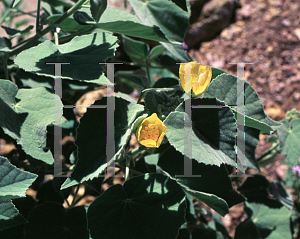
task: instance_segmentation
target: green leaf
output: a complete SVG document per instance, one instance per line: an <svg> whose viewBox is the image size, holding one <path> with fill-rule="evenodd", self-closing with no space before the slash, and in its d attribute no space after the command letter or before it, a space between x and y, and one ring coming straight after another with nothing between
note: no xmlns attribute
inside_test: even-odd
<svg viewBox="0 0 300 239"><path fill-rule="evenodd" d="M245 126L252 127L260 130L260 133L265 133L270 134L271 131L274 131L281 127L281 124L271 119L265 114L261 99L259 97L256 92L251 86L248 82L244 81L245 93ZM242 80L233 75L229 74L221 74L211 82L207 89L204 93L203 98L216 98L220 100L225 102L226 105L231 106L236 106L237 104L237 87L237 82ZM244 112L238 112L238 114L244 115ZM242 91L241 94L244 94Z"/></svg>
<svg viewBox="0 0 300 239"><path fill-rule="evenodd" d="M189 25L188 21L189 17L188 13L180 9L175 5L171 2L167 1L149 0L129 0L130 3L138 17L144 24L149 25L155 25L159 26L167 38L173 42L181 43L185 35L185 31L186 31ZM164 11L161 10L164 9Z"/></svg>
<svg viewBox="0 0 300 239"><path fill-rule="evenodd" d="M248 218L237 226L235 235L234 239L257 239L264 238L268 239L289 238L293 238L290 224L291 212L283 206L279 208L272 208L267 206L263 204L253 203L247 203L244 209L248 216Z"/></svg>
<svg viewBox="0 0 300 239"><path fill-rule="evenodd" d="M59 24L63 31L68 32L74 32L87 30L92 28L92 26L87 24L83 25L79 24L78 22L78 18L76 18L77 13L76 15L75 13L78 12L80 11L76 11L73 15L73 18L71 17L66 18L63 22ZM58 18L62 16L62 14L55 14L53 15L48 17L48 20L52 22L52 23L56 21ZM85 21L79 17L81 20L82 21L85 23ZM75 17L74 15L75 14Z"/></svg>
<svg viewBox="0 0 300 239"><path fill-rule="evenodd" d="M186 31L189 26L189 21L190 13L183 10L170 1L152 0L129 0L130 4L133 8L138 17L143 24L150 26L159 26L161 30L165 36L171 43L167 43L163 42L162 44L168 51L172 53L177 60L184 62L189 62L193 60L187 53L184 49L182 45L183 40Z"/></svg>
<svg viewBox="0 0 300 239"><path fill-rule="evenodd" d="M158 57L161 53L162 54L165 50L164 46L160 45L156 45L158 46L153 47L150 52L149 57L149 61L151 61Z"/></svg>
<svg viewBox="0 0 300 239"><path fill-rule="evenodd" d="M268 190L269 186L269 182L264 176L260 175L253 175L253 177L248 177L241 187L238 188L238 191L242 193L243 195L247 197L247 201L250 202L262 203L267 204L273 207L281 204L278 201L274 200L270 201Z"/></svg>
<svg viewBox="0 0 300 239"><path fill-rule="evenodd" d="M24 33L26 33L33 29L34 27L35 26L31 25L27 27L23 30L19 30L11 28L5 26L1 26L6 32L9 36L10 34L10 39L15 38L13 37L19 36Z"/></svg>
<svg viewBox="0 0 300 239"><path fill-rule="evenodd" d="M0 199L0 231L1 231L8 228L14 227L21 224L26 223L27 221L19 212L14 205L10 199ZM1 156L0 159L1 161Z"/></svg>
<svg viewBox="0 0 300 239"><path fill-rule="evenodd" d="M172 2L173 2L179 7L183 10L186 11L188 11L186 3L186 0L172 0Z"/></svg>
<svg viewBox="0 0 300 239"><path fill-rule="evenodd" d="M270 183L270 193L275 196L278 201L282 204L289 210L293 210L294 204L292 197L285 189L280 182L276 181L274 181Z"/></svg>
<svg viewBox="0 0 300 239"><path fill-rule="evenodd" d="M44 87L49 89L53 91L54 93L54 81L52 78L43 76L40 76L30 72L27 72L21 69L19 69L14 76L15 79L19 88L31 88Z"/></svg>
<svg viewBox="0 0 300 239"><path fill-rule="evenodd" d="M194 160L192 160L192 177L179 176L184 174L184 159L183 155L171 146L163 152L158 161L158 166L177 182L181 186L182 186L185 192L193 196L197 199L205 203L223 216L228 213L228 208L244 201L245 199L232 188L232 184L227 171L225 165L215 166L198 163Z"/></svg>
<svg viewBox="0 0 300 239"><path fill-rule="evenodd" d="M150 88L149 81L147 77L137 74L132 73L134 72L128 71L118 71L115 75L115 77L121 79L125 79L125 80L133 82L143 89L145 89Z"/></svg>
<svg viewBox="0 0 300 239"><path fill-rule="evenodd" d="M26 223L27 221L19 212L15 207L11 200L12 198L25 197L26 191L30 185L34 182L37 177L37 175L21 170L10 164L7 158L0 156L0 231L8 228L16 226L20 224Z"/></svg>
<svg viewBox="0 0 300 239"><path fill-rule="evenodd" d="M106 108L88 108L87 111L81 119L79 127L77 129L77 138L75 142L78 148L78 160L75 169L62 186L62 189L69 187L96 177L103 172L110 163L123 151L127 141L131 138L131 133L135 125L134 122L137 118L144 108L142 105L131 103L121 98L115 97L115 112L114 116L115 124L115 157L111 159L106 159L106 134L107 136L106 127L107 126L106 119L107 115ZM103 97L101 100L95 101L94 106L99 105L107 105L107 98Z"/></svg>
<svg viewBox="0 0 300 239"><path fill-rule="evenodd" d="M121 10L114 8L107 8L103 14L99 23L95 24L92 22L86 22L92 24L100 29L111 32L140 38L147 39L155 41L161 41L169 44L169 40L165 36L157 25L154 24L150 26L144 25L142 23L138 18L131 14ZM91 15L90 10L86 8L81 8L80 11L83 11Z"/></svg>
<svg viewBox="0 0 300 239"><path fill-rule="evenodd" d="M211 66L212 71L212 75L211 82L213 80L218 76L224 73L227 74L224 70L218 68L212 67Z"/></svg>
<svg viewBox="0 0 300 239"><path fill-rule="evenodd" d="M180 104L181 100L177 97L173 98L169 97L168 96L165 92L161 91L160 92L153 89L148 89L150 90L146 92L145 97L144 99L146 108L149 109L151 116L154 112L155 113L160 117L164 115L164 117L168 115L171 111L174 111L176 107ZM162 90L164 89L159 89Z"/></svg>
<svg viewBox="0 0 300 239"><path fill-rule="evenodd" d="M77 239L89 239L89 232L87 229L86 211L84 206L75 207L67 210L60 204L55 202L46 202L38 206L31 211L28 217L29 223L25 225L25 230L26 238L37 239L43 238L46 239L70 239L68 238Z"/></svg>
<svg viewBox="0 0 300 239"><path fill-rule="evenodd" d="M17 86L12 82L5 80L0 80L0 125L6 134L17 140L18 144L22 145L23 150L32 157L50 164L55 163L51 152L46 146L46 141L47 135L46 127L50 124L57 122L62 118L62 124L65 120L62 116L62 104L59 96L48 92L45 88L41 87L32 89L22 89L18 90Z"/></svg>
<svg viewBox="0 0 300 239"><path fill-rule="evenodd" d="M55 79L55 75L54 64L48 64L51 63L69 63L62 66L62 79L85 81L102 84L107 84L107 79L103 73L103 68L98 64L106 61L110 57L114 56L118 44L117 43L118 39L110 34L102 32L104 33L94 33L86 35L74 37L70 42L58 46L48 40L36 46L22 52L16 57L14 62L21 68L22 68L26 71L33 72L37 74L51 77Z"/></svg>
<svg viewBox="0 0 300 239"><path fill-rule="evenodd" d="M299 163L300 153L300 119L296 118L295 118L290 121L286 120L282 120L279 122L283 123L283 126L277 130L280 142L280 146L281 154L286 155L287 159L291 162L292 165L296 165Z"/></svg>
<svg viewBox="0 0 300 239"><path fill-rule="evenodd" d="M88 223L88 227L91 233L92 239L103 239L120 238L127 239L150 238L156 238L173 239L177 236L179 227L184 223L184 217L186 205L185 198L185 194L176 182L161 174L145 174L145 175L132 178L124 183L124 187L119 184L112 186L93 202L89 208L87 213Z"/></svg>
<svg viewBox="0 0 300 239"><path fill-rule="evenodd" d="M188 223L196 223L197 221L195 213L195 210L192 196L190 194L186 193L186 199L187 205L185 217L185 221Z"/></svg>
<svg viewBox="0 0 300 239"><path fill-rule="evenodd" d="M10 199L20 197L25 197L26 190L27 190L30 185L34 182L37 177L37 175L24 171L21 170L10 164L7 158L0 156L0 199L3 199L5 196L5 199Z"/></svg>
<svg viewBox="0 0 300 239"><path fill-rule="evenodd" d="M153 88L166 88L170 87L177 86L179 83L178 79L169 77L164 77L159 79L154 83Z"/></svg>
<svg viewBox="0 0 300 239"><path fill-rule="evenodd" d="M0 52L3 51L9 51L9 47L10 49L12 45L10 40L9 39L4 37L0 37Z"/></svg>
<svg viewBox="0 0 300 239"><path fill-rule="evenodd" d="M178 61L174 57L170 52L166 51L162 53L160 57L156 58L155 62L152 62L151 66L156 67L158 68L150 68L151 72L149 73L153 74L152 72L154 71L158 76L154 78L168 77L175 78L177 78L178 80L179 70L180 64L177 64Z"/></svg>
<svg viewBox="0 0 300 239"><path fill-rule="evenodd" d="M288 207L288 198L281 193L278 189L274 183L271 187L269 182L263 175L255 175L252 177L248 177L241 187L237 189L246 196L248 200L244 209L248 216L248 218L237 227L236 232L235 239L245 238L250 239L256 239L266 238L271 239L280 238L284 238L283 235L286 237L291 238L290 221L291 212L278 201L270 198L270 192L276 197L284 202ZM280 193L280 197L278 197L278 193Z"/></svg>
<svg viewBox="0 0 300 239"><path fill-rule="evenodd" d="M224 216L228 213L229 213L228 208L228 206L225 200L216 196L212 194L201 192L194 190L191 189L179 183L179 185L181 185L184 191L197 199L205 203L221 215Z"/></svg>
<svg viewBox="0 0 300 239"><path fill-rule="evenodd" d="M233 114L229 108L192 108L192 129L187 129L192 152L187 152L187 157L195 159L197 162L206 164L219 166L223 163L236 166L236 155L234 147L235 146L236 128L236 122ZM170 113L164 122L167 127L166 135L170 143L175 149L184 154L184 148L185 122L189 121L188 115L184 113L185 101L178 106L175 112ZM223 105L225 104L214 99L193 99L191 105ZM239 169L243 171L242 167L238 164Z"/></svg>
<svg viewBox="0 0 300 239"><path fill-rule="evenodd" d="M204 228L193 227L191 228L191 232L190 234L190 230L185 228L179 230L179 234L177 238L175 239L203 239L225 239L232 238L230 237L224 237L221 232L214 230L210 228L204 224L203 227Z"/></svg>
<svg viewBox="0 0 300 239"><path fill-rule="evenodd" d="M244 129L245 137L245 147L239 148L243 145L239 144L236 146L238 146L237 150L242 152L242 155L245 155L245 166L256 170L256 171L260 172L260 169L257 163L255 155L255 151L259 140L259 130L245 126L245 131Z"/></svg>
<svg viewBox="0 0 300 239"><path fill-rule="evenodd" d="M12 8L14 8L18 6L21 2L23 0L13 0L13 3Z"/></svg>
<svg viewBox="0 0 300 239"><path fill-rule="evenodd" d="M294 107L293 109L287 112L286 115L286 120L290 121L291 120L296 118L300 118L299 114L299 110L298 112Z"/></svg>
<svg viewBox="0 0 300 239"><path fill-rule="evenodd" d="M51 6L55 7L59 6L63 6L69 8L71 8L73 5L70 3L66 2L62 0L49 0L47 1Z"/></svg>
<svg viewBox="0 0 300 239"><path fill-rule="evenodd" d="M146 26L140 23L127 20L125 19L121 21L115 21L95 24L95 26L102 30L130 36L135 37L156 41L167 42L169 42L165 37L164 35L157 26Z"/></svg>
<svg viewBox="0 0 300 239"><path fill-rule="evenodd" d="M93 21L94 19L89 16L86 12L78 11L76 11L73 15L74 20L79 24L82 25L90 25L86 22L90 21Z"/></svg>
<svg viewBox="0 0 300 239"><path fill-rule="evenodd" d="M106 9L107 7L107 0L90 0L90 10L92 15L94 19L97 23L99 22L100 18Z"/></svg>
<svg viewBox="0 0 300 239"><path fill-rule="evenodd" d="M15 23L15 28L17 29L23 26L24 26L28 25L29 21L29 19L25 19L21 20Z"/></svg>
<svg viewBox="0 0 300 239"><path fill-rule="evenodd" d="M141 66L146 65L147 57L149 53L149 45L143 42L134 40L125 36L122 37L123 40L124 50L133 62L135 62Z"/></svg>

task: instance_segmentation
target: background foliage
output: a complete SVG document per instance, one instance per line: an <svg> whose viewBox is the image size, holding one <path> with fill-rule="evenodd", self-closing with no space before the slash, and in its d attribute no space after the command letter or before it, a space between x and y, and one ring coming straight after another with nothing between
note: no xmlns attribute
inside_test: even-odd
<svg viewBox="0 0 300 239"><path fill-rule="evenodd" d="M4 7L1 22L9 38L0 37L1 70L0 91L0 117L1 135L17 148L0 158L0 235L4 238L129 238L231 238L216 215L226 216L230 207L243 202L247 217L237 228L234 238L292 238L296 229L293 225L294 215L299 209L280 183L267 181L263 175L255 175L244 180L240 177L228 177L235 174L237 168L242 171L240 162L236 160L236 144L236 118L238 114L245 115L245 148L246 170L253 169L258 171L272 161L277 153L285 155L292 168L286 183L298 188L298 173L300 124L299 114L296 110L287 113L286 119L279 123L270 119L265 113L260 99L252 86L245 81L245 112L238 112L229 107L236 104L237 94L237 82L243 80L216 68L212 68L213 74L211 83L201 98L186 99L178 81L179 63L193 61L182 46L184 35L189 25L190 9L185 0L129 0L133 13L106 7L106 0L90 1L78 0L71 4L63 1L38 1L36 25L22 30L9 27L14 12L21 11L21 1L2 1ZM113 85L107 78L107 71L104 63L124 63L115 67L115 146L115 155L113 159L106 159L106 108L89 108L78 123L72 109L62 109L64 105L75 105L84 94L95 91L103 85ZM128 146L132 135L143 119L155 112L168 128L165 139L159 149L150 149L140 146L130 151ZM53 147L49 146L54 136L54 125L58 123L54 114L59 115L63 121L62 130L64 137L75 136L75 146L64 152L63 173L69 178L55 177L50 179L45 176L54 173ZM192 162L193 177L180 177L184 172L184 124L190 119L193 125L190 130L192 154L188 156ZM115 160L119 173L126 174L124 185L108 182L114 177L105 177L107 162ZM257 160L254 153L260 134L270 134L269 140L274 145ZM67 63L62 68L62 100L54 92L55 71L52 63ZM211 222L203 220L204 210L193 205L200 201L215 210ZM191 105L211 106L222 105L222 108L192 108L192 119L187 118L185 107L186 101L191 101ZM89 205L78 205L80 198L92 194L96 199ZM36 200L29 196L24 197L29 186L37 190ZM105 106L109 96L92 102L92 106ZM137 89L140 97L137 102L128 96ZM35 31L35 36L24 38L29 31ZM102 190L105 182L111 185L107 190ZM18 40L14 46L10 41L16 36ZM78 198L80 188L84 188L84 193ZM52 38L46 39L46 33L51 33ZM71 203L66 199L73 195Z"/></svg>

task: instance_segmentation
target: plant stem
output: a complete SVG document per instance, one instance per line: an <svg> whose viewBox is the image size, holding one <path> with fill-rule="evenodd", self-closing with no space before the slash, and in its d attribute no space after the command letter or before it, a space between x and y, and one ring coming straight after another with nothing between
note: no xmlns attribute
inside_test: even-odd
<svg viewBox="0 0 300 239"><path fill-rule="evenodd" d="M39 26L40 12L40 1L42 0L38 0L37 9L36 24L36 32L37 34L40 30L39 31Z"/></svg>
<svg viewBox="0 0 300 239"><path fill-rule="evenodd" d="M130 165L131 157L127 157L126 159L126 163L125 176L125 180L126 182L129 178Z"/></svg>
<svg viewBox="0 0 300 239"><path fill-rule="evenodd" d="M136 159L137 160L145 156L150 154L147 150L143 150L141 153Z"/></svg>
<svg viewBox="0 0 300 239"><path fill-rule="evenodd" d="M141 145L131 151L127 153L128 156L132 156L144 150L145 148L145 146Z"/></svg>
<svg viewBox="0 0 300 239"><path fill-rule="evenodd" d="M137 175L144 175L144 173L131 169L130 170L131 172ZM127 168L121 165L117 165L116 163L115 167L122 168L122 169L126 169Z"/></svg>
<svg viewBox="0 0 300 239"><path fill-rule="evenodd" d="M58 34L56 30L54 33L55 45L59 46L57 45L59 45Z"/></svg>
<svg viewBox="0 0 300 239"><path fill-rule="evenodd" d="M141 92L138 99L137 103L138 105L141 101L143 93L144 94L141 90Z"/></svg>
<svg viewBox="0 0 300 239"><path fill-rule="evenodd" d="M85 30L70 34L69 35L60 37L60 41L66 40L75 36L78 36L89 32L95 29L97 27L92 26L94 27L92 27L89 29ZM53 40L52 41L53 43Z"/></svg>
<svg viewBox="0 0 300 239"><path fill-rule="evenodd" d="M7 10L4 14L2 18L0 20L0 25L4 22L6 18L10 13L12 10L11 9L7 9Z"/></svg>
<svg viewBox="0 0 300 239"><path fill-rule="evenodd" d="M274 144L266 151L258 158L255 160L258 162L264 158L265 156L269 154L280 145L280 144L279 140L278 142Z"/></svg>
<svg viewBox="0 0 300 239"><path fill-rule="evenodd" d="M76 192L75 190L74 196L72 202L70 206L70 208L73 208L75 204L75 200L77 196L80 186L80 183L77 187Z"/></svg>
<svg viewBox="0 0 300 239"><path fill-rule="evenodd" d="M109 177L102 182L102 184L104 184L108 182L111 178L115 178L113 176L111 177ZM119 173L123 170L119 169L116 173L115 171L115 175L119 175L117 174Z"/></svg>
<svg viewBox="0 0 300 239"><path fill-rule="evenodd" d="M5 73L5 79L9 80L8 70L7 65L7 57L6 59L4 53L2 57L3 62L3 66Z"/></svg>
<svg viewBox="0 0 300 239"><path fill-rule="evenodd" d="M127 6L127 0L124 0L124 9L126 12Z"/></svg>
<svg viewBox="0 0 300 239"><path fill-rule="evenodd" d="M81 196L75 201L74 205L75 205L85 197L86 195L85 194Z"/></svg>
<svg viewBox="0 0 300 239"><path fill-rule="evenodd" d="M65 199L66 202L68 206L69 209L70 207L70 205L67 199Z"/></svg>
<svg viewBox="0 0 300 239"><path fill-rule="evenodd" d="M52 170L47 170L36 172L35 170L33 173L47 174L51 174L54 175L54 168L53 170L51 169ZM67 167L62 168L62 172L66 172L73 171L75 165L71 165L73 166Z"/></svg>
<svg viewBox="0 0 300 239"><path fill-rule="evenodd" d="M152 84L150 76L149 65L148 58L147 56L146 63L146 71L149 82L150 87Z"/></svg>
<svg viewBox="0 0 300 239"><path fill-rule="evenodd" d="M26 39L18 43L14 46L13 45L11 49L13 49L29 41L31 39L29 38L27 39Z"/></svg>
<svg viewBox="0 0 300 239"><path fill-rule="evenodd" d="M17 11L13 11L16 13L12 15L14 16L13 17L23 16L24 15L28 15L32 17L36 18L36 15L32 14L33 13L37 12L34 10L35 11L25 12L21 10L15 9Z"/></svg>

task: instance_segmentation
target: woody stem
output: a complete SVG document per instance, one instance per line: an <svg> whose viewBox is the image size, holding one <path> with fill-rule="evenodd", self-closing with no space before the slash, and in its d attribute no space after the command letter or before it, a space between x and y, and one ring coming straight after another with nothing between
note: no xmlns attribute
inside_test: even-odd
<svg viewBox="0 0 300 239"><path fill-rule="evenodd" d="M129 178L129 169L130 165L131 157L127 157L126 159L126 163L125 176L125 180L126 182Z"/></svg>

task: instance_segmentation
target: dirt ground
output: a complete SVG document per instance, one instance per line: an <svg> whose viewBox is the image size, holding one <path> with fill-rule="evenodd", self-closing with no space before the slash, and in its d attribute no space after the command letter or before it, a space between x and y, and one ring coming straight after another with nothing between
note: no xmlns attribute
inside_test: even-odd
<svg viewBox="0 0 300 239"><path fill-rule="evenodd" d="M280 120L285 117L285 113L293 108L300 110L300 1L294 0L240 0L242 8L237 10L236 21L226 29L222 31L220 35L211 41L203 43L199 49L190 50L189 54L202 64L220 68L231 74L237 75L237 67L229 62L246 62L253 63L245 66L245 80L249 82L255 89L261 98L267 114L274 120ZM247 217L243 212L243 205L239 204L231 208L229 214L222 218L224 225L229 232L230 236L234 236L235 227ZM284 157L281 155L276 158L272 164L262 169L262 173L271 181L283 179L286 166L281 163ZM266 144L266 136L261 135L259 144L256 150L256 157L260 156L271 144ZM254 169L252 173L257 173Z"/></svg>
<svg viewBox="0 0 300 239"><path fill-rule="evenodd" d="M282 119L287 111L293 108L300 109L300 2L295 0L259 0L255 1L245 0L241 0L242 8L237 10L237 21L227 28L217 37L213 41L202 43L200 49L192 50L189 52L191 56L196 58L201 64L206 64L226 70L229 73L236 75L236 65L228 63L233 62L246 62L253 63L245 66L245 80L249 82L256 90L261 98L266 111L271 118L277 120Z"/></svg>

